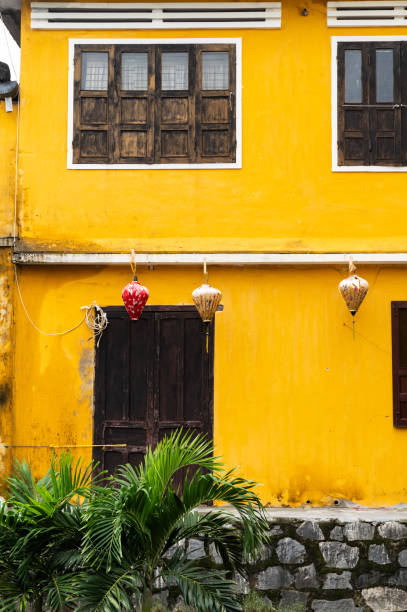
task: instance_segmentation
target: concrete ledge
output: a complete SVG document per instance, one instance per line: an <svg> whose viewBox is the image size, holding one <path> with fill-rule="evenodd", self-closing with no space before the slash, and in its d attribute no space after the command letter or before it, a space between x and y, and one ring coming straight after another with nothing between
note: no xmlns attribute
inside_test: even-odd
<svg viewBox="0 0 407 612"><path fill-rule="evenodd" d="M258 266L317 266L348 265L351 256L355 264L366 265L407 266L407 253L242 253L136 253L136 264L141 265L201 265L206 261L208 265L237 266L253 265ZM14 253L13 262L17 264L30 265L129 265L130 253L103 253L99 252L81 253L23 251Z"/></svg>

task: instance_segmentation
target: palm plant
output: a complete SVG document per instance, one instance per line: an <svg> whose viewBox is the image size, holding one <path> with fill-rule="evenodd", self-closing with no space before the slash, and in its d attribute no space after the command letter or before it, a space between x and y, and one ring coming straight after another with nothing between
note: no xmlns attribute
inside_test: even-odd
<svg viewBox="0 0 407 612"><path fill-rule="evenodd" d="M223 560L225 569L244 573L244 562L266 542L268 526L259 500L254 491L255 483L239 478L231 471L224 473L218 459L213 456L212 446L204 437L178 431L160 441L154 451L149 448L143 464L136 468L127 465L120 468L114 482L101 493L91 499L85 511L83 554L88 571L82 575L79 585L80 609L102 612L134 609L130 594L135 594L143 612L151 612L154 585L161 579L170 585L177 585L182 594L185 604L203 611L235 612L241 609L234 582L227 577L226 572L198 567L188 556L181 545L186 539L199 537L213 543ZM219 506L209 508L203 504L218 502L228 503L232 510ZM181 469L186 474L181 482L176 478Z"/></svg>
<svg viewBox="0 0 407 612"><path fill-rule="evenodd" d="M8 481L9 499L0 505L0 610L24 610L30 605L37 612L43 609L52 610L67 609L75 594L75 583L81 562L82 524L82 506L79 501L88 499L91 490L95 491L96 481L92 466L84 466L81 461L74 462L71 455L63 454L59 460L54 457L50 469L44 478L36 482L27 463L16 463L14 474Z"/></svg>
<svg viewBox="0 0 407 612"><path fill-rule="evenodd" d="M204 437L178 431L161 441L154 450L148 449L144 463L138 467L122 466L115 477L107 479L102 487L92 465L84 467L81 462L74 463L71 455L64 455L58 460L54 459L47 475L36 483L27 464L17 464L14 476L9 479L9 499L0 505L0 611L24 611L29 603L38 612L42 610L56 611L125 612L136 609L148 612L152 610L154 589L158 581L178 587L186 605L202 612L236 612L241 610L235 584L230 578L231 572L244 572L245 561L267 542L268 526L259 500L254 491L255 483L238 477L232 471L224 473L211 445ZM223 560L225 571L199 567L188 555L182 542L199 537L214 545ZM210 508L206 504L219 502L230 505Z"/></svg>

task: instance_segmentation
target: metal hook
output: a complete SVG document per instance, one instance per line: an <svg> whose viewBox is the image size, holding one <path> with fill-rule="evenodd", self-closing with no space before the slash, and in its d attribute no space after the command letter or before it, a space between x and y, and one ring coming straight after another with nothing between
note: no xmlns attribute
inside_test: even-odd
<svg viewBox="0 0 407 612"><path fill-rule="evenodd" d="M207 285L208 281L207 263L205 256L203 259L203 265L204 281Z"/></svg>
<svg viewBox="0 0 407 612"><path fill-rule="evenodd" d="M132 271L133 274L136 280L136 261L135 250L133 249L131 249L130 260L130 264Z"/></svg>

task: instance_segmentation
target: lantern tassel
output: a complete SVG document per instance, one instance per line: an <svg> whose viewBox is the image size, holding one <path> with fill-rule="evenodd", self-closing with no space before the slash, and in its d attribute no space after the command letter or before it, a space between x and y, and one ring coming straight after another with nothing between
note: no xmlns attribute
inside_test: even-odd
<svg viewBox="0 0 407 612"><path fill-rule="evenodd" d="M353 337L353 342L355 339L355 319L354 315L352 321Z"/></svg>
<svg viewBox="0 0 407 612"><path fill-rule="evenodd" d="M206 323L206 352L208 355L209 349L209 323Z"/></svg>

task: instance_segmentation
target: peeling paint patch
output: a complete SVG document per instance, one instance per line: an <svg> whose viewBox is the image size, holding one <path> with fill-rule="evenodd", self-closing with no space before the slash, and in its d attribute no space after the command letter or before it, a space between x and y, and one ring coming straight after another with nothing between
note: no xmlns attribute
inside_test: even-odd
<svg viewBox="0 0 407 612"><path fill-rule="evenodd" d="M79 368L80 384L78 400L89 413L89 419L87 428L83 431L82 436L83 441L88 441L92 431L94 406L93 405L94 373L94 345L93 341L87 341L81 340L81 349L79 363Z"/></svg>

